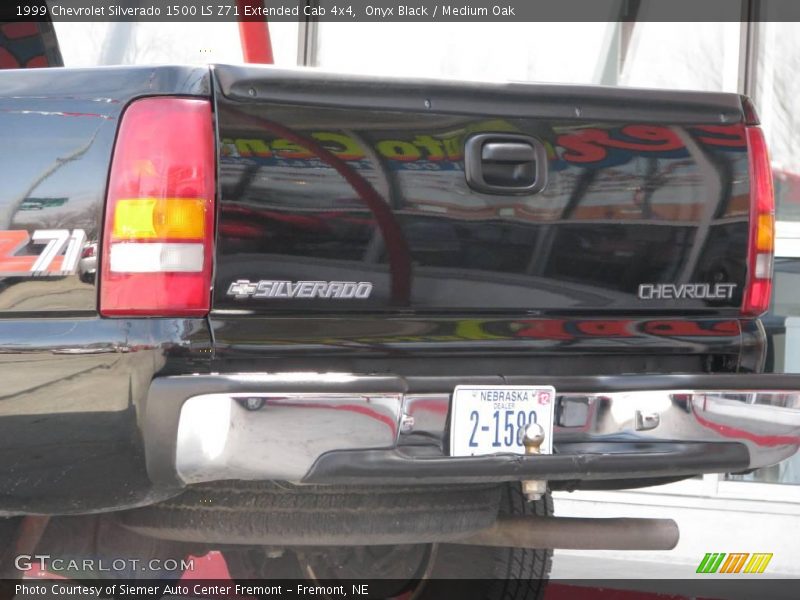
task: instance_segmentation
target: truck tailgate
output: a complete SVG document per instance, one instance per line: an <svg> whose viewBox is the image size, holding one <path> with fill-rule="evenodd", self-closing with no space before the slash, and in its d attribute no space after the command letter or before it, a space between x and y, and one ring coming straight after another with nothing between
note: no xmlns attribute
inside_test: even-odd
<svg viewBox="0 0 800 600"><path fill-rule="evenodd" d="M746 282L750 188L746 132L741 98L736 95L520 84L475 84L365 78L254 67L217 66L214 71L219 138L220 194L214 308L265 311L579 311L671 311L738 312Z"/></svg>

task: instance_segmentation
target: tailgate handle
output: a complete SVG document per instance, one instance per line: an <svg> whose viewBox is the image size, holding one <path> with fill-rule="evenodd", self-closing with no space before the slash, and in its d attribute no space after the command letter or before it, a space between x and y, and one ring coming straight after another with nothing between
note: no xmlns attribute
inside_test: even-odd
<svg viewBox="0 0 800 600"><path fill-rule="evenodd" d="M534 149L530 144L515 142L488 142L483 145L482 152L482 161L488 162L521 163L527 165L534 165L536 158Z"/></svg>
<svg viewBox="0 0 800 600"><path fill-rule="evenodd" d="M544 188L546 182L547 164L547 156L543 145L533 137L513 134L479 134L468 139L465 145L465 172L468 184L477 191L494 194L533 194Z"/></svg>

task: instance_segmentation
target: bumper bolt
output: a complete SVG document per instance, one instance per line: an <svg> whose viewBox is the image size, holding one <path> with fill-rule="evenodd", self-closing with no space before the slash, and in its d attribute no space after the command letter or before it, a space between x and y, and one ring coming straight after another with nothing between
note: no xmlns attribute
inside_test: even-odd
<svg viewBox="0 0 800 600"><path fill-rule="evenodd" d="M264 399L260 397L247 397L244 402L244 407L249 411L257 411L261 409L264 405Z"/></svg>
<svg viewBox="0 0 800 600"><path fill-rule="evenodd" d="M413 416L404 413L401 418L400 423L400 432L406 434L412 432L415 424L415 420Z"/></svg>

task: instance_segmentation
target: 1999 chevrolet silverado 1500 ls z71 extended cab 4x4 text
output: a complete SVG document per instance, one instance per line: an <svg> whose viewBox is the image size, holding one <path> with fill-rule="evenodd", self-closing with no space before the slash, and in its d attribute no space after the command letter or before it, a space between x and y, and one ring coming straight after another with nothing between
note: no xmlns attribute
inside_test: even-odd
<svg viewBox="0 0 800 600"><path fill-rule="evenodd" d="M7 545L19 539L21 516L55 515L40 541L58 538L59 523L110 523L156 545L224 548L236 577L264 575L249 546L293 561L314 578L364 572L367 554L391 578L436 574L443 555L474 577L536 580L546 575L552 546L670 547L676 540L669 522L632 523L603 533L603 523L554 519L547 490L636 488L714 472L739 472L776 463L796 452L800 438L800 377L761 374L767 343L758 318L768 307L772 273L773 201L767 150L751 103L739 95L520 84L497 85L378 79L243 66L167 67L24 70L0 73L1 180L0 207L0 505ZM382 559L361 550L380 544ZM483 559L461 560L470 551Z"/></svg>

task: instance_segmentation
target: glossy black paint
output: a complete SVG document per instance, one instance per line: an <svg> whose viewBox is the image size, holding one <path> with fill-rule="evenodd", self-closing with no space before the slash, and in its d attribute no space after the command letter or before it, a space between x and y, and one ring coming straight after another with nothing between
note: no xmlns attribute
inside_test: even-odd
<svg viewBox="0 0 800 600"><path fill-rule="evenodd" d="M0 375L3 385L0 395L0 481L4 482L0 497L0 514L31 513L68 514L151 502L170 491L152 489L145 470L142 432L138 429L142 408L152 378L162 375L208 371L211 354L211 344L206 320L153 319L121 320L70 317L58 318L0 319Z"/></svg>
<svg viewBox="0 0 800 600"><path fill-rule="evenodd" d="M145 472L142 436L137 419L151 379L157 375L208 370L211 356L211 337L206 319L105 320L98 317L94 279L79 274L52 278L0 277L0 514L83 512L150 502L166 493L153 491ZM85 229L88 244L97 242L101 227L108 169L120 114L134 97L167 94L209 95L208 69L178 67L98 69L43 69L0 72L0 198L0 230ZM42 247L22 249L22 253L38 253Z"/></svg>
<svg viewBox="0 0 800 600"><path fill-rule="evenodd" d="M738 144L742 108L737 96L522 86L471 86L301 76L262 69L218 67L216 103L220 136L218 238L214 309L208 319L100 319L92 279L73 276L40 280L0 277L0 514L88 512L147 504L176 491L152 485L145 470L141 418L148 386L155 376L192 373L304 370L396 373L409 376L548 375L759 371L764 358L763 331L756 322L737 319L737 299L718 305L697 301L642 305L632 294L641 281L716 281L722 265L729 281L742 282L748 182L741 151L699 141L703 136ZM0 72L0 132L13 142L0 150L0 229L82 228L89 243L98 242L111 149L122 109L135 97L161 94L210 95L212 82L207 69L175 67ZM467 187L458 155L464 138L476 132L509 130L537 136L552 148L549 189L533 197L482 197ZM370 303L231 301L224 295L232 279L368 279L377 285ZM634 124L670 128L684 145L675 157L602 146L604 158L588 165L562 160L566 142L580 155L579 138L589 124L599 137ZM608 214L593 214L592 202L607 193L631 196ZM421 155L407 162L383 155L394 147L385 140L403 142L394 149ZM659 194L680 199L666 213ZM364 153L364 158L346 156L351 141Z"/></svg>
<svg viewBox="0 0 800 600"><path fill-rule="evenodd" d="M303 81L295 74L271 69L216 67L215 74L220 145L220 204L214 308L269 313L292 311L328 313L349 311L519 314L524 311L590 314L638 311L675 315L690 310L736 315L745 281L749 204L749 180L741 101L738 96L525 85L447 84L374 80L313 74ZM537 194L479 194L466 183L463 148L478 134L498 137L532 136L547 149L547 187ZM367 281L375 285L371 298L350 300L261 297L234 298L226 292L238 280ZM725 299L638 299L640 284L733 283L736 293Z"/></svg>
<svg viewBox="0 0 800 600"><path fill-rule="evenodd" d="M739 320L618 318L600 319L519 317L515 318L436 317L430 316L404 317L277 317L214 314L211 321L215 342L214 369L225 372L313 370L364 373L394 373L404 375L506 375L547 374L551 375L736 371L742 356L763 356L763 348L754 347L743 353L741 327Z"/></svg>
<svg viewBox="0 0 800 600"><path fill-rule="evenodd" d="M88 244L97 243L100 234L108 173L119 118L126 105L135 97L168 94L208 96L209 76L207 69L182 67L132 67L127 68L0 70L0 131L5 142L0 148L0 230L84 229ZM39 314L63 312L93 314L96 310L96 292L93 279L79 273L61 278L0 277L0 318L15 313ZM21 254L33 254L42 251L31 244Z"/></svg>
<svg viewBox="0 0 800 600"><path fill-rule="evenodd" d="M502 116L555 119L573 119L577 116L591 122L613 120L637 123L661 123L694 124L699 122L720 123L738 122L742 117L742 100L734 94L701 92L639 89L618 87L535 84L514 82L491 84L425 79L396 79L325 72L311 69L295 69L289 70L250 65L243 66L218 65L213 68L219 89L224 96L239 101L267 101L296 105L308 104L311 99L316 106L370 110L380 107L399 112L427 111L457 114L474 114L491 108L491 113Z"/></svg>

